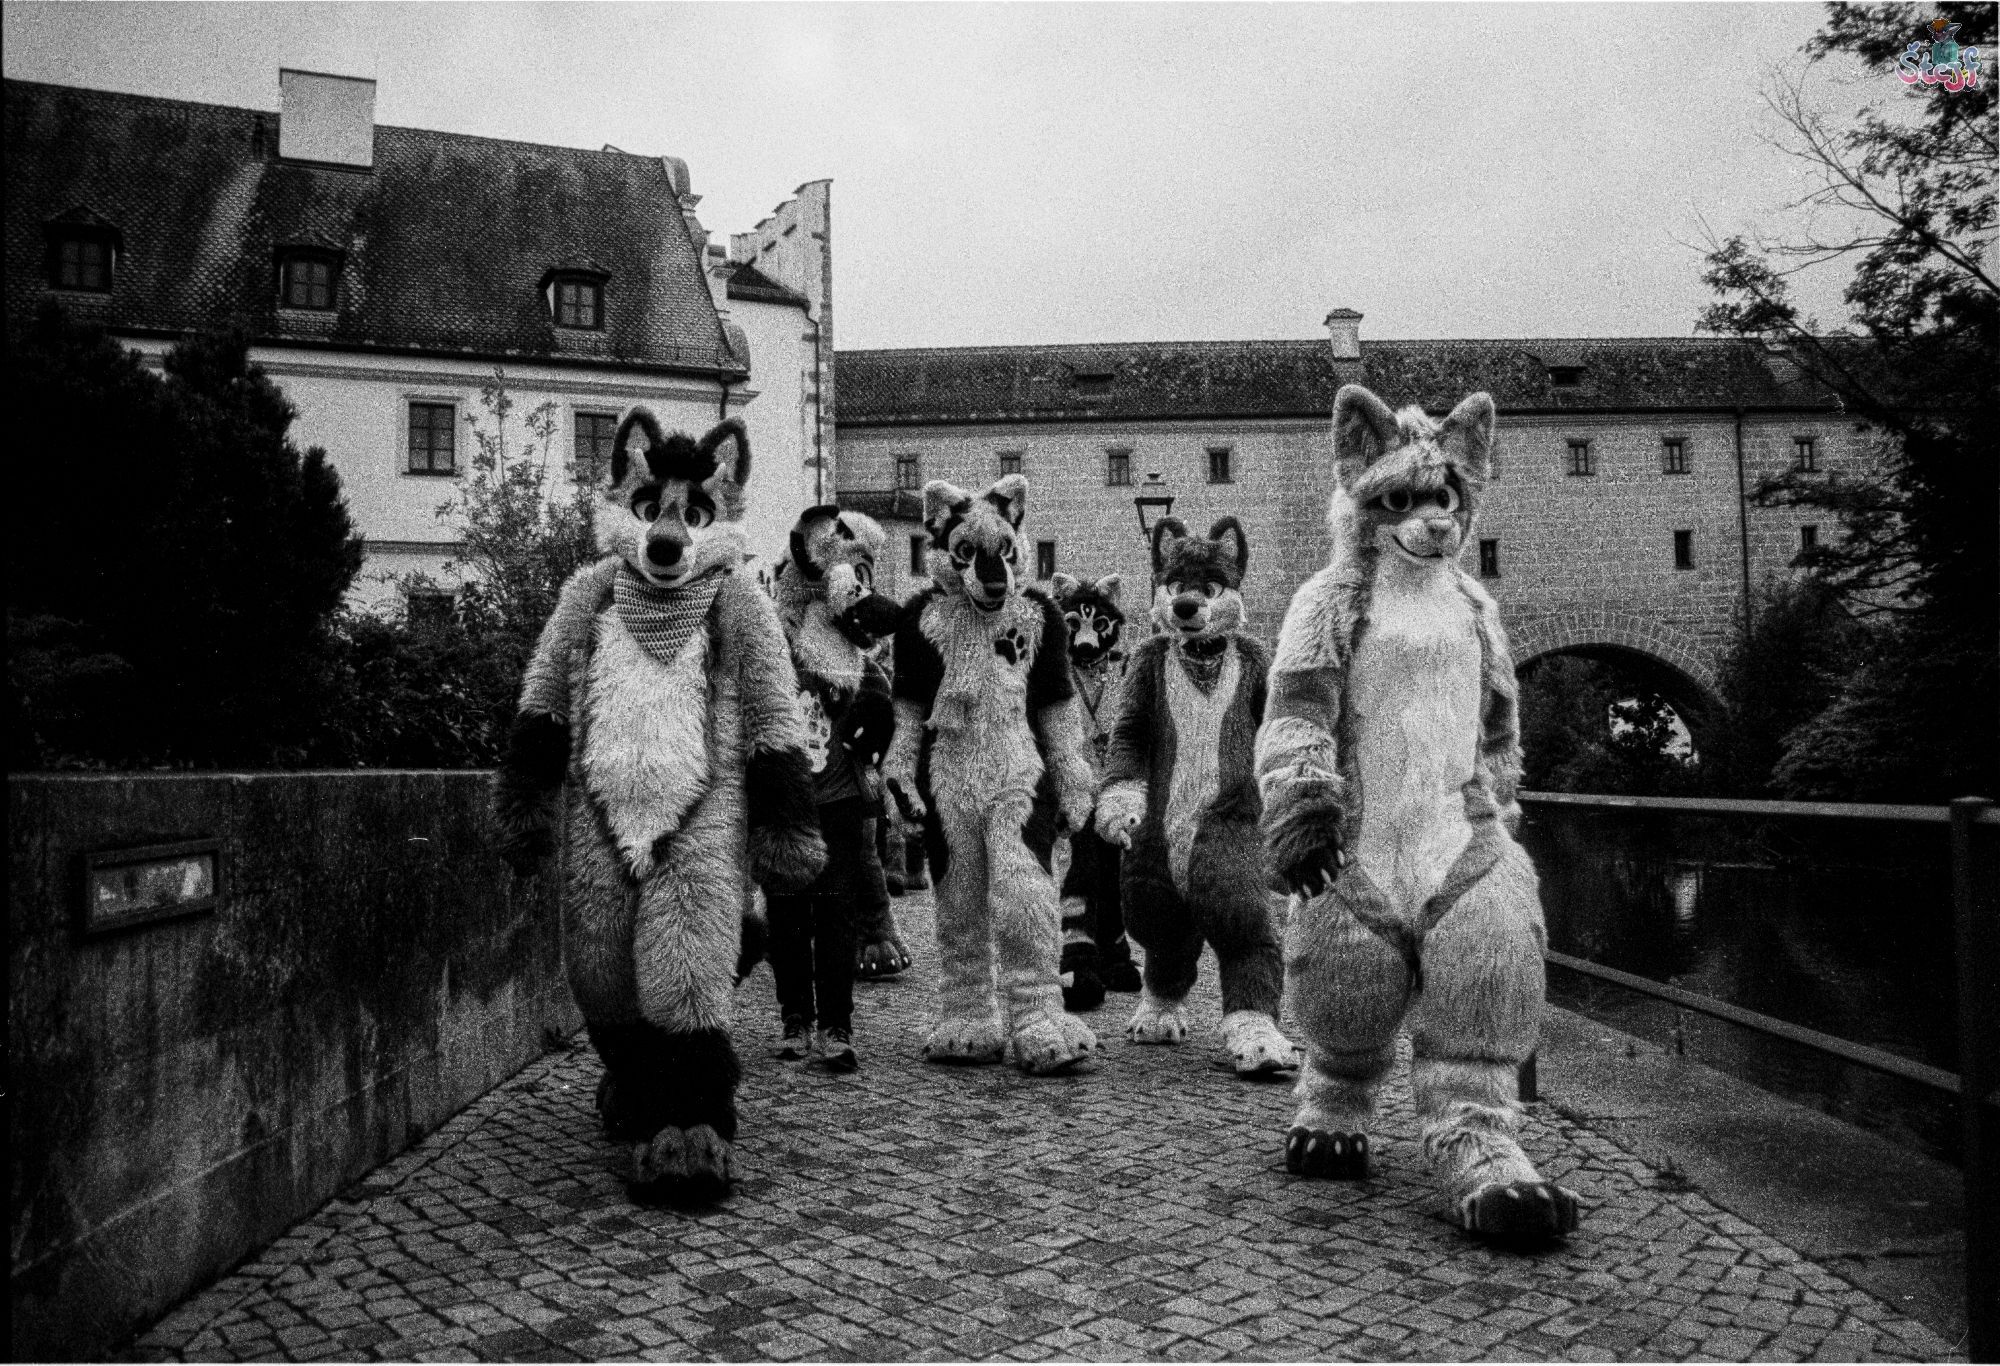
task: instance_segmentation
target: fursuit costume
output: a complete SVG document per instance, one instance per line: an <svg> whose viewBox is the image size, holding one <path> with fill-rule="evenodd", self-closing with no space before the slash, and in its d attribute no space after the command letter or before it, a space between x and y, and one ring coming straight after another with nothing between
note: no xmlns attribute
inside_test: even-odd
<svg viewBox="0 0 2000 1366"><path fill-rule="evenodd" d="M936 1061L992 1062L1010 1052L1022 1070L1042 1074L1067 1068L1096 1050L1096 1035L1063 1008L1058 968L1062 940L1050 860L1058 815L1073 829L1082 828L1091 807L1091 778L1082 726L1067 667L1067 632L1054 602L1016 577L1027 486L1020 475L1007 475L977 498L939 480L924 489L932 585L908 602L896 639L894 677L898 729L884 771L912 814L922 818L933 877L941 967L939 1012L924 1053Z"/></svg>
<svg viewBox="0 0 2000 1366"><path fill-rule="evenodd" d="M1309 1051L1285 1151L1294 1173L1352 1179L1366 1176L1375 1100L1406 1018L1413 1042L1413 1083L1424 1147L1462 1228L1483 1235L1524 1241L1558 1236L1575 1228L1577 1204L1569 1192L1542 1180L1517 1142L1516 1068L1533 1051L1543 1009L1545 936L1534 869L1512 833L1518 822L1519 734L1515 674L1495 603L1458 564L1490 466L1496 411L1487 394L1469 396L1440 425L1412 406L1396 414L1365 388L1346 385L1336 396L1333 419L1337 489L1329 509L1333 559L1295 594L1281 633L1257 758L1272 865L1297 893L1285 946L1289 990Z"/></svg>
<svg viewBox="0 0 2000 1366"><path fill-rule="evenodd" d="M901 616L896 606L873 592L874 563L885 536L874 520L829 505L805 512L790 533L790 550L775 579L779 615L790 641L814 782L817 817L828 851L827 867L811 885L795 893L767 892L771 963L783 1028L780 1057L806 1056L838 1071L859 1066L851 1041L853 986L858 961L895 972L909 965L893 922L875 833L881 805L876 765L887 748L895 726L888 676L866 651L878 637L890 636Z"/></svg>
<svg viewBox="0 0 2000 1366"><path fill-rule="evenodd" d="M1259 804L1252 768L1256 730L1264 715L1267 656L1263 645L1242 633L1241 583L1248 556L1247 540L1237 518L1222 517L1204 539L1191 538L1179 519L1168 517L1153 528L1155 634L1136 650L1130 662L1108 752L1096 828L1105 841L1124 846L1122 889L1127 928L1144 952L1143 995L1126 1032L1137 1043L1178 1044L1188 1036L1185 998L1194 986L1203 945L1213 946L1218 961L1223 1008L1222 1039L1238 1075L1253 1076L1298 1066L1298 1051L1277 1028L1283 980L1279 935L1272 918L1269 877L1257 831Z"/></svg>
<svg viewBox="0 0 2000 1366"><path fill-rule="evenodd" d="M1120 851L1087 826L1059 841L1057 853L1064 943L1060 966L1067 1009L1088 1012L1101 1006L1107 990L1137 992L1142 984L1125 934L1120 897ZM1084 714L1094 775L1101 776L1122 688L1125 656L1118 643L1126 620L1118 602L1123 577L1115 573L1091 582L1060 573L1052 576L1053 595L1068 628L1070 677Z"/></svg>
<svg viewBox="0 0 2000 1366"><path fill-rule="evenodd" d="M743 499L751 458L741 422L726 421L700 440L663 433L649 411L637 408L621 422L595 526L604 559L577 572L564 587L527 670L507 754L495 779L495 805L503 855L524 874L554 850L554 829L562 829L564 945L571 988L605 1070L597 1102L608 1136L632 1146L631 1189L635 1199L700 1200L722 1195L731 1179L738 1063L729 1033L733 988L742 971L750 877L777 888L807 885L824 863L792 670L775 608L741 566Z"/></svg>

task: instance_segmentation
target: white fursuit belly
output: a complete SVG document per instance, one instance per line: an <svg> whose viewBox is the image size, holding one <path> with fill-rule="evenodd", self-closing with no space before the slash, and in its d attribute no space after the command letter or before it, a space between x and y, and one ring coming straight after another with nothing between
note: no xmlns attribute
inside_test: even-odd
<svg viewBox="0 0 2000 1366"><path fill-rule="evenodd" d="M1218 680L1212 691L1205 694L1189 677L1178 659L1168 658L1164 663L1168 709L1174 732L1174 765L1163 817L1172 878L1176 888L1186 896L1188 863L1201 820L1217 795L1219 785L1220 741L1223 718L1240 685L1241 666L1234 646L1227 648Z"/></svg>
<svg viewBox="0 0 2000 1366"><path fill-rule="evenodd" d="M698 629L669 665L649 656L610 610L596 619L596 648L590 665L588 714L582 766L590 791L605 807L613 837L637 872L650 871L652 847L659 836L679 830L688 812L707 789L711 774L705 731L708 711L707 667L708 633Z"/></svg>
<svg viewBox="0 0 2000 1366"><path fill-rule="evenodd" d="M1403 575L1387 571L1380 576L1354 654L1350 681L1352 737L1361 787L1362 819L1354 856L1399 912L1415 911L1437 890L1452 863L1471 838L1462 789L1473 776L1480 732L1481 652L1472 606L1444 574Z"/></svg>

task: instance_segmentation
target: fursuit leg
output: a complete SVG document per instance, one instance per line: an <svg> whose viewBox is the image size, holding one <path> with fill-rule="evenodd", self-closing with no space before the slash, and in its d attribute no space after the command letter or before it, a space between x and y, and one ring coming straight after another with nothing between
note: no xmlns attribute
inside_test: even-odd
<svg viewBox="0 0 2000 1366"><path fill-rule="evenodd" d="M1409 965L1403 954L1356 919L1338 887L1315 899L1294 901L1285 941L1286 987L1308 1054L1294 1093L1301 1102L1286 1137L1287 1169L1298 1175L1337 1179L1362 1179L1370 1175L1370 1129L1376 1113L1376 1096L1394 1061L1395 1036L1409 1005L1413 986Z"/></svg>
<svg viewBox="0 0 2000 1366"><path fill-rule="evenodd" d="M1470 1233L1501 1240L1531 1242L1560 1237L1576 1228L1575 1196L1542 1178L1518 1144L1517 1068L1534 1047L1544 1006L1543 930L1535 874L1525 852L1509 840L1496 864L1463 894L1426 937L1421 952L1424 987L1413 1020L1413 1084L1425 1151L1445 1189L1454 1219Z"/></svg>
<svg viewBox="0 0 2000 1366"><path fill-rule="evenodd" d="M934 805L931 813L946 855L935 891L937 933L940 955L939 1013L923 1048L925 1058L936 1062L986 1063L999 1061L1005 1054L1006 1034L994 988L993 947L983 813L939 809Z"/></svg>
<svg viewBox="0 0 2000 1366"><path fill-rule="evenodd" d="M1142 992L1140 1001L1126 1027L1127 1038L1140 1044L1180 1044L1189 1036L1189 1021L1184 1002L1196 981L1203 939L1191 909L1168 878L1154 874L1141 859L1128 856L1123 887L1128 929L1143 951Z"/></svg>
<svg viewBox="0 0 2000 1366"><path fill-rule="evenodd" d="M1266 890L1260 885L1208 888L1203 929L1217 956L1224 1014L1220 1033L1237 1076L1256 1077L1300 1067L1300 1049L1282 1034L1276 1022L1282 1001L1283 957ZM1254 830L1245 838L1256 839Z"/></svg>
<svg viewBox="0 0 2000 1366"><path fill-rule="evenodd" d="M1023 1071L1042 1075L1070 1067L1096 1050L1098 1040L1086 1024L1064 1010L1058 969L1062 942L1054 878L1024 842L1023 831L1032 805L1027 794L1009 793L996 798L985 815L989 899L993 907L993 935L1010 1022L1013 1061Z"/></svg>
<svg viewBox="0 0 2000 1366"><path fill-rule="evenodd" d="M1095 831L1087 829L1058 839L1053 870L1060 890L1059 903L1062 943L1059 967L1065 1009L1080 1013L1093 1011L1102 1004L1106 990L1100 973L1101 959L1094 930L1093 905L1086 892L1093 874Z"/></svg>

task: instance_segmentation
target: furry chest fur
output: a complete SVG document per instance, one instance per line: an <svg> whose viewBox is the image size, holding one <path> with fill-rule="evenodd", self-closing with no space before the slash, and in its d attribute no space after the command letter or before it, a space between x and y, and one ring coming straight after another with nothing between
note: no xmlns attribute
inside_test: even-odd
<svg viewBox="0 0 2000 1366"><path fill-rule="evenodd" d="M1225 652L1218 681L1206 692L1193 681L1178 658L1169 657L1163 664L1167 707L1174 734L1174 765L1162 814L1171 874L1175 885L1185 896L1189 860L1203 815L1216 798L1220 782L1223 717L1236 696L1241 679L1241 660L1233 647Z"/></svg>
<svg viewBox="0 0 2000 1366"><path fill-rule="evenodd" d="M1027 712L1027 677L1040 642L1041 616L1032 602L1017 598L995 614L980 613L961 598L947 597L926 606L919 625L944 662L943 678L928 723L934 735L928 770L932 792L983 808L1006 791L1031 795L1044 768Z"/></svg>
<svg viewBox="0 0 2000 1366"><path fill-rule="evenodd" d="M1360 785L1361 824L1354 855L1397 910L1413 913L1438 889L1450 865L1471 838L1463 788L1473 778L1480 735L1481 651L1472 606L1445 574L1410 576L1386 573L1379 579L1353 654L1349 721Z"/></svg>
<svg viewBox="0 0 2000 1366"><path fill-rule="evenodd" d="M675 833L711 781L711 762L707 743L709 638L699 629L668 665L649 656L611 610L598 615L588 678L587 726L580 763L591 794L602 804L612 835L634 867L650 867L652 847L661 836Z"/></svg>

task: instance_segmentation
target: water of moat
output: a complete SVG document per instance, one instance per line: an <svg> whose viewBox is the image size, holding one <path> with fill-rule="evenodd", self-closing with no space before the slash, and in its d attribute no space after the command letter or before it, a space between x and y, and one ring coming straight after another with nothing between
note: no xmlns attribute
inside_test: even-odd
<svg viewBox="0 0 2000 1366"><path fill-rule="evenodd" d="M1790 817L1771 821L1529 805L1521 836L1538 864L1551 948L1948 1070L1956 1069L1955 977L1948 827ZM1551 1000L1763 1087L1939 1156L1955 1156L1957 1119L1954 1101L1938 1092L1558 968L1550 969Z"/></svg>

